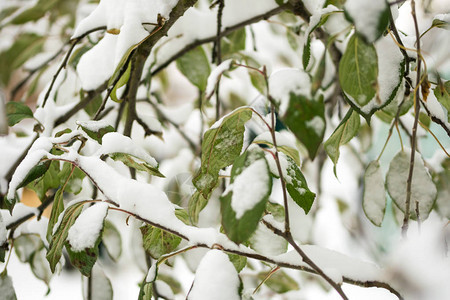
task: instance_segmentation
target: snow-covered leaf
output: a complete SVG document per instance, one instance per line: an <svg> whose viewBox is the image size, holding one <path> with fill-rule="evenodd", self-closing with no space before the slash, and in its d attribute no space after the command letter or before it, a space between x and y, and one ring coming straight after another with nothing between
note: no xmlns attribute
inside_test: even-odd
<svg viewBox="0 0 450 300"><path fill-rule="evenodd" d="M363 205L363 209L367 218L376 226L381 226L385 214L386 204L386 196L383 175L378 161L372 161L366 169L364 176L364 186Z"/></svg>
<svg viewBox="0 0 450 300"><path fill-rule="evenodd" d="M285 272L281 270L278 270L269 277L264 283L266 285L275 292L280 294L295 290L299 290L299 286L297 282ZM267 272L261 272L257 274L259 280L264 280L267 276Z"/></svg>
<svg viewBox="0 0 450 300"><path fill-rule="evenodd" d="M128 83L128 81L130 77L131 69L131 64L128 64L128 66L125 71L121 76L117 82L114 86L111 92L110 96L113 101L118 102L120 102L124 99L119 99L117 95L117 90L121 87Z"/></svg>
<svg viewBox="0 0 450 300"><path fill-rule="evenodd" d="M8 276L6 272L2 272L1 274L0 272L0 293L2 300L17 300L16 294L13 285L12 280L10 276Z"/></svg>
<svg viewBox="0 0 450 300"><path fill-rule="evenodd" d="M90 137L95 140L100 144L102 144L102 139L104 135L110 132L115 132L114 128L110 125L103 121L92 121L88 122L78 122L78 125L80 125L81 129Z"/></svg>
<svg viewBox="0 0 450 300"><path fill-rule="evenodd" d="M155 259L159 259L163 255L171 252L176 249L180 242L181 242L181 238L173 234L156 227L149 225L145 225L139 228L142 234L143 242L143 247L151 257Z"/></svg>
<svg viewBox="0 0 450 300"><path fill-rule="evenodd" d="M288 245L287 241L283 238L273 233L273 231L267 228L267 226L259 222L257 229L249 239L249 243L250 247L259 253L269 256L274 256L282 254L286 252Z"/></svg>
<svg viewBox="0 0 450 300"><path fill-rule="evenodd" d="M29 107L23 103L21 102L11 102L13 101L6 103L6 112L9 126L12 126L18 123L22 120L28 118L33 118L33 113Z"/></svg>
<svg viewBox="0 0 450 300"><path fill-rule="evenodd" d="M154 175L160 177L165 177L158 169L157 167L154 167L147 162L143 161L140 159L132 155L125 153L121 153L115 152L117 153L113 153L109 154L110 158L116 161L120 161L129 167L133 168L139 171L143 171L149 173L150 175Z"/></svg>
<svg viewBox="0 0 450 300"><path fill-rule="evenodd" d="M109 256L113 261L117 261L119 258L122 252L122 241L121 236L119 232L112 222L105 220L102 237L102 242L106 249Z"/></svg>
<svg viewBox="0 0 450 300"><path fill-rule="evenodd" d="M177 67L186 77L190 82L202 91L204 91L206 88L208 77L211 71L210 65L207 57L205 52L201 46L200 46L188 52L176 60Z"/></svg>
<svg viewBox="0 0 450 300"><path fill-rule="evenodd" d="M50 243L46 258L49 261L50 267L53 273L55 272L55 268L61 257L62 253L62 249L66 241L70 227L75 223L76 219L80 214L83 208L83 205L88 201L82 201L74 204L68 207L65 211L60 224L53 235L52 239Z"/></svg>
<svg viewBox="0 0 450 300"><path fill-rule="evenodd" d="M357 133L359 129L360 123L360 117L357 112L350 109L339 125L335 130L328 140L324 143L324 147L326 152L333 162L335 166L338 161L340 153L339 149L341 145L348 143Z"/></svg>
<svg viewBox="0 0 450 300"><path fill-rule="evenodd" d="M202 259L197 269L193 285L187 297L187 300L197 300L210 299L213 294L215 300L237 300L242 298L239 296L240 280L236 271L233 265L229 260L227 255L218 250L211 250Z"/></svg>
<svg viewBox="0 0 450 300"><path fill-rule="evenodd" d="M397 46L392 40L390 36L382 37L374 44L368 44L355 33L350 39L339 66L339 79L346 99L349 103L357 112L368 120L374 112L386 106L394 99L398 92L402 82L402 78L404 71L404 58Z"/></svg>
<svg viewBox="0 0 450 300"><path fill-rule="evenodd" d="M71 263L80 270L81 273L85 276L90 276L91 271L97 259L98 253L99 253L98 246L101 242L104 223L108 210L108 203L98 203L88 208L80 214L74 223L69 229L66 246Z"/></svg>
<svg viewBox="0 0 450 300"><path fill-rule="evenodd" d="M271 192L272 184L272 179L270 175L269 169L262 150L256 146L252 149L246 151L236 159L231 172L231 177L230 184L220 199L222 219L222 225L227 236L236 243L241 243L247 240L252 234L255 231L265 209L268 198Z"/></svg>
<svg viewBox="0 0 450 300"><path fill-rule="evenodd" d="M139 300L152 300L153 292L153 283L151 282L146 282L145 279L141 285L138 299Z"/></svg>
<svg viewBox="0 0 450 300"><path fill-rule="evenodd" d="M95 264L92 270L91 277L91 298L87 298L87 292L85 289L83 292L83 299L86 300L90 299L103 300L113 300L113 288L110 280L105 274L98 264Z"/></svg>
<svg viewBox="0 0 450 300"><path fill-rule="evenodd" d="M61 0L38 0L35 5L23 11L19 14L15 16L14 17L9 23L11 24L18 25L23 24L29 22L36 21L40 19L60 1Z"/></svg>
<svg viewBox="0 0 450 300"><path fill-rule="evenodd" d="M310 158L313 160L322 141L325 131L324 103L322 96L319 100L311 99L299 94L291 93L288 107L282 119L282 120L302 144L307 148Z"/></svg>
<svg viewBox="0 0 450 300"><path fill-rule="evenodd" d="M389 20L390 7L385 0L373 0L369 1L351 0L347 0L345 4L345 11L346 15L355 25L357 31L367 42L371 43L379 39L388 26Z"/></svg>
<svg viewBox="0 0 450 300"><path fill-rule="evenodd" d="M243 139L245 128L245 123L252 117L252 111L247 107L242 107L235 110L218 121L207 131L205 132L202 145L202 149L201 168L198 174L193 180L194 185L207 201L212 191L216 186L218 182L218 176L219 170L232 164L241 151L243 143Z"/></svg>
<svg viewBox="0 0 450 300"><path fill-rule="evenodd" d="M6 224L4 223L2 215L0 213L0 262L4 262L5 258L5 250L6 250L4 245L6 244L7 239L7 235Z"/></svg>
<svg viewBox="0 0 450 300"><path fill-rule="evenodd" d="M416 204L418 203L419 208L420 220L426 220L433 206L437 195L437 190L435 185L432 180L430 175L424 165L423 159L419 153L415 153L414 165L411 188L410 209L411 218L416 219ZM406 205L406 197L407 181L410 165L410 151L400 151L395 156L390 163L389 170L386 176L386 186L389 193L395 204L405 213Z"/></svg>
<svg viewBox="0 0 450 300"><path fill-rule="evenodd" d="M350 39L339 65L339 77L341 86L343 90L353 103L360 107L365 106L376 94L376 88L378 71L377 58L377 54L375 48L372 44L368 44L362 39L358 35L354 34Z"/></svg>
<svg viewBox="0 0 450 300"><path fill-rule="evenodd" d="M289 194L297 205L298 205L304 210L307 215L310 210L315 198L315 193L311 192L308 187L306 180L298 166L292 158L286 155L287 162L285 179L286 183L286 188Z"/></svg>

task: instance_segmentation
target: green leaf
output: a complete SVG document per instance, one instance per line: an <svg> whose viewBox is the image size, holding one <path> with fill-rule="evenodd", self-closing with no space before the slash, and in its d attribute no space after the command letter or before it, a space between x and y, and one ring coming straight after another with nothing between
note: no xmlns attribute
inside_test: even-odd
<svg viewBox="0 0 450 300"><path fill-rule="evenodd" d="M59 215L64 211L64 205L63 198L64 188L62 187L56 192L53 203L50 216L48 223L47 230L47 240L50 242L52 238L53 228L56 223L57 223Z"/></svg>
<svg viewBox="0 0 450 300"><path fill-rule="evenodd" d="M377 55L375 48L372 44L368 44L362 39L358 35L354 34L350 39L339 65L339 78L341 86L346 95L352 103L355 103L358 107L362 107L368 103L374 98L376 94L378 70Z"/></svg>
<svg viewBox="0 0 450 300"><path fill-rule="evenodd" d="M98 246L101 240L101 236L100 235L93 248L88 248L84 250L77 252L78 251L73 251L68 242L65 243L66 249L70 259L72 265L78 269L81 273L83 275L87 277L91 277L91 272L94 265L96 263L99 252Z"/></svg>
<svg viewBox="0 0 450 300"><path fill-rule="evenodd" d="M300 164L300 160L299 151L296 149L286 145L279 146L278 144L277 150L292 158L299 166ZM255 138L255 140L251 143L255 143L261 145L266 145L270 147L273 147L273 144L269 141Z"/></svg>
<svg viewBox="0 0 450 300"><path fill-rule="evenodd" d="M107 125L94 130L93 127L87 126L86 124L82 123L80 123L80 126L84 132L86 132L87 135L98 142L98 143L102 144L102 137L106 134L110 132L114 132L115 130L111 125Z"/></svg>
<svg viewBox="0 0 450 300"><path fill-rule="evenodd" d="M61 223L54 234L50 243L48 252L46 257L49 262L51 270L54 274L55 268L60 259L62 255L62 249L65 244L68 234L69 229L74 223L77 218L80 214L83 208L83 205L88 201L82 201L74 204L70 206L65 210Z"/></svg>
<svg viewBox="0 0 450 300"><path fill-rule="evenodd" d="M101 95L97 95L94 99L87 104L84 109L87 114L92 118L93 118L100 107L103 101ZM82 90L80 93L80 101L84 99L84 93Z"/></svg>
<svg viewBox="0 0 450 300"><path fill-rule="evenodd" d="M28 59L41 52L45 39L44 37L31 33L24 33L15 37L15 41L13 45L6 50L0 53L0 66L2 70L0 73L0 80L5 86L9 83L12 73L18 68L24 64Z"/></svg>
<svg viewBox="0 0 450 300"><path fill-rule="evenodd" d="M307 70L310 61L311 55L311 35L316 29L324 24L325 24L328 19L329 16L335 12L329 12L324 14L320 16L320 21L310 29L306 37L306 42L303 49L302 59L303 67L304 70Z"/></svg>
<svg viewBox="0 0 450 300"><path fill-rule="evenodd" d="M319 64L315 73L312 79L311 86L311 93L313 97L321 87L322 85L322 81L325 75L326 67L326 55L327 51L325 50L319 62Z"/></svg>
<svg viewBox="0 0 450 300"><path fill-rule="evenodd" d="M31 109L26 105L24 103L18 102L9 102L7 103L6 104L6 111L8 122L8 126L12 126L20 122L21 120L29 118L33 118L33 113Z"/></svg>
<svg viewBox="0 0 450 300"><path fill-rule="evenodd" d="M11 277L7 275L7 274L6 270L1 273L0 274L0 283L1 299L4 300L17 300L16 294L13 285Z"/></svg>
<svg viewBox="0 0 450 300"><path fill-rule="evenodd" d="M440 216L449 220L450 220L450 201L447 200L450 199L450 161L448 158L442 163L443 171L437 174L434 179L437 189L436 210Z"/></svg>
<svg viewBox="0 0 450 300"><path fill-rule="evenodd" d="M373 224L377 226L381 226L385 213L386 205L386 194L384 184L383 174L378 161L372 161L367 167L364 176L364 180L363 209L366 216Z"/></svg>
<svg viewBox="0 0 450 300"><path fill-rule="evenodd" d="M233 55L240 51L245 50L246 38L246 32L245 28L241 28L241 29L234 31L228 35L221 39L221 52L222 60L225 60L233 57Z"/></svg>
<svg viewBox="0 0 450 300"><path fill-rule="evenodd" d="M267 163L264 156L264 152L257 146L245 152L235 160L231 173L230 185L220 198L222 219L222 226L227 236L234 242L238 244L246 241L253 233L256 229L261 218L265 210L266 204L272 189L272 180Z"/></svg>
<svg viewBox="0 0 450 300"><path fill-rule="evenodd" d="M41 280L49 287L50 281L52 276L52 272L51 272L48 261L45 258L45 251L43 248L42 250L34 252L31 258L30 265L32 271L36 278L40 279Z"/></svg>
<svg viewBox="0 0 450 300"><path fill-rule="evenodd" d="M102 237L102 242L106 249L109 256L113 261L117 262L122 252L122 241L120 233L117 229L112 222L105 220Z"/></svg>
<svg viewBox="0 0 450 300"><path fill-rule="evenodd" d="M447 111L447 120L450 121L450 81L444 82L446 83L439 82L439 84L434 90L434 94L440 103Z"/></svg>
<svg viewBox="0 0 450 300"><path fill-rule="evenodd" d="M157 167L154 167L147 162L144 161L130 154L117 152L115 153L110 153L109 156L112 159L116 161L120 161L126 165L127 166L135 169L139 171L143 171L149 173L150 175L154 175L160 177L165 177L158 169Z"/></svg>
<svg viewBox="0 0 450 300"><path fill-rule="evenodd" d="M184 209L179 208L177 209L176 207L175 212L175 216L180 220L187 225L191 225L190 223L189 216L186 210Z"/></svg>
<svg viewBox="0 0 450 300"><path fill-rule="evenodd" d="M350 108L346 115L334 132L324 144L325 150L330 158L333 162L336 167L340 154L339 147L349 142L357 133L359 129L360 123L360 119L359 114L351 109Z"/></svg>
<svg viewBox="0 0 450 300"><path fill-rule="evenodd" d="M38 251L45 247L39 235L33 234L22 234L14 240L14 249L17 256L22 263L30 262L33 254Z"/></svg>
<svg viewBox="0 0 450 300"><path fill-rule="evenodd" d="M139 294L138 299L139 300L152 300L153 293L152 286L153 288L153 283L151 282L146 282L144 277L144 279L141 285Z"/></svg>
<svg viewBox="0 0 450 300"><path fill-rule="evenodd" d="M198 191L196 191L191 197L189 200L188 205L188 211L190 222L193 224L197 224L199 215L200 213L207 204L208 200L204 198L202 194Z"/></svg>
<svg viewBox="0 0 450 300"><path fill-rule="evenodd" d="M269 201L266 206L266 211L273 216L276 221L280 222L284 222L285 218L285 213L284 206L281 205L277 203L273 203Z"/></svg>
<svg viewBox="0 0 450 300"><path fill-rule="evenodd" d="M130 79L131 68L131 64L128 64L128 66L126 70L122 76L120 78L113 88L110 95L111 99L116 102L121 102L122 100L123 99L118 99L117 94L117 89L118 89L128 83L129 77Z"/></svg>
<svg viewBox="0 0 450 300"><path fill-rule="evenodd" d="M288 274L281 270L279 270L274 273L264 282L269 288L275 292L280 294L295 290L299 290L299 286L297 282L293 279ZM259 280L264 280L267 276L267 272L261 272L257 275Z"/></svg>
<svg viewBox="0 0 450 300"><path fill-rule="evenodd" d="M44 15L55 6L59 0L39 0L36 4L36 5L30 8L25 10L13 18L10 22L11 24L18 25L23 24L28 22L37 21L43 17L46 16Z"/></svg>
<svg viewBox="0 0 450 300"><path fill-rule="evenodd" d="M103 271L97 263L92 270L90 281L91 279L91 299L106 300L113 300L113 288L109 278L105 275ZM89 300L84 296L88 294L85 290L83 293L83 300ZM83 284L83 290L86 285L88 284Z"/></svg>
<svg viewBox="0 0 450 300"><path fill-rule="evenodd" d="M157 259L163 255L171 252L176 249L180 242L181 242L181 238L177 236L163 230L159 228L149 225L145 225L140 228L143 239L143 247L152 258Z"/></svg>
<svg viewBox="0 0 450 300"><path fill-rule="evenodd" d="M260 73L254 70L248 69L248 74L249 74L252 85L263 95L266 95L266 91L267 87L266 85L266 81L263 75Z"/></svg>
<svg viewBox="0 0 450 300"><path fill-rule="evenodd" d="M228 257L231 262L234 266L236 270L238 273L242 271L242 269L246 266L247 262L247 257L238 255L236 254L228 254Z"/></svg>
<svg viewBox="0 0 450 300"><path fill-rule="evenodd" d="M205 200L208 200L212 191L218 183L218 176L220 169L224 168L232 164L241 151L243 143L243 139L245 128L245 123L252 117L252 112L250 108L246 107L242 107L235 110L218 121L215 125L205 132L202 144L202 149L201 168L198 174L193 180L194 185L202 195Z"/></svg>
<svg viewBox="0 0 450 300"><path fill-rule="evenodd" d="M180 282L173 277L169 275L163 274L158 274L158 280L160 280L168 284L172 291L175 295L183 292L182 286L181 286Z"/></svg>
<svg viewBox="0 0 450 300"><path fill-rule="evenodd" d="M31 168L31 169L26 176L23 181L19 184L18 188L24 187L34 180L39 178L45 174L49 169L51 164L51 161L47 161L43 162L39 162L38 164Z"/></svg>
<svg viewBox="0 0 450 300"><path fill-rule="evenodd" d="M282 120L302 144L307 148L310 158L313 160L319 147L322 142L326 127L325 124L324 107L323 96L318 100L311 100L302 95L297 95L293 93L290 93L290 98L288 108L285 114L282 118Z"/></svg>
<svg viewBox="0 0 450 300"><path fill-rule="evenodd" d="M420 154L416 152L415 157L411 188L410 209L410 215L412 219L416 219L416 205L418 201L420 219L421 221L426 220L435 202L437 195L437 190L426 167ZM395 156L390 163L388 172L386 176L386 187L390 196L398 208L404 213L406 209L406 199L407 179L409 174L410 162L410 151L400 151Z"/></svg>
<svg viewBox="0 0 450 300"><path fill-rule="evenodd" d="M311 208L315 198L315 193L311 192L308 187L306 180L298 166L292 158L286 155L287 163L287 173L285 178L286 188L289 194L297 205L298 205L308 214Z"/></svg>
<svg viewBox="0 0 450 300"><path fill-rule="evenodd" d="M177 67L183 75L185 75L188 80L200 90L203 91L206 89L207 81L208 77L211 72L210 65L206 54L203 48L200 46L188 52L176 60Z"/></svg>

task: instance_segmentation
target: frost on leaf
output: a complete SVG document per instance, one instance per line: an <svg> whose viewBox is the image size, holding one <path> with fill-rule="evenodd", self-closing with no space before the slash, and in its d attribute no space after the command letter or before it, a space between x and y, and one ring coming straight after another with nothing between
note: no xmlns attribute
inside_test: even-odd
<svg viewBox="0 0 450 300"><path fill-rule="evenodd" d="M363 205L363 209L367 217L373 224L380 227L384 217L386 205L386 195L385 191L383 175L378 161L372 161L366 169L364 177L364 186Z"/></svg>
<svg viewBox="0 0 450 300"><path fill-rule="evenodd" d="M197 192L191 198L189 202L189 212L191 216L191 220L195 220L198 215L193 213L191 208L199 212L206 204L213 190L218 183L219 174L219 170L232 164L241 151L242 147L245 128L245 123L252 117L252 111L247 107L242 107L225 116L214 124L209 130L205 132L202 145L202 150L201 167L198 174L193 180L193 184L197 188ZM202 205L197 205L199 203Z"/></svg>
<svg viewBox="0 0 450 300"><path fill-rule="evenodd" d="M226 234L230 239L236 243L241 243L248 239L255 230L265 208L267 200L270 194L272 186L272 181L267 163L262 150L255 146L255 147L245 152L237 158L232 168L230 184L224 193L221 197L221 202L222 224Z"/></svg>
<svg viewBox="0 0 450 300"><path fill-rule="evenodd" d="M419 153L416 153L415 157L411 188L410 213L412 218L416 219L416 204L418 203L420 218L420 220L425 220L428 216L434 204L437 194L437 190L435 185L432 180L430 175L424 165L423 159ZM410 165L410 150L408 151L400 151L392 160L389 167L389 170L386 176L386 186L390 196L398 207L404 212L406 208L406 197L407 181Z"/></svg>
<svg viewBox="0 0 450 300"><path fill-rule="evenodd" d="M227 255L218 250L210 250L201 261L197 269L193 285L191 290L187 297L188 300L196 300L211 299L212 297L216 300L237 300L242 298L239 296L240 280L236 271L233 265L229 260Z"/></svg>

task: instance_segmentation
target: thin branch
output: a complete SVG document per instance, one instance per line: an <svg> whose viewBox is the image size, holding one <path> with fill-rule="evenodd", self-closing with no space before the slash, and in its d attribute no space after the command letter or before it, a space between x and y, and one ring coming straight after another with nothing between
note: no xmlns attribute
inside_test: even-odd
<svg viewBox="0 0 450 300"><path fill-rule="evenodd" d="M407 181L406 195L405 204L405 211L402 228L402 236L406 238L409 225L410 212L411 196L412 179L414 168L415 156L417 140L417 129L419 117L420 109L420 98L419 89L421 78L421 72L420 45L420 36L416 14L415 5L415 0L411 0L411 13L413 18L416 36L417 58L417 68L416 85L414 97L414 111L415 115L414 122L412 130L412 135L411 152L409 170Z"/></svg>
<svg viewBox="0 0 450 300"><path fill-rule="evenodd" d="M220 33L220 37L223 37L241 28L251 24L256 23L262 20L265 20L285 10L289 7L286 3L273 9L265 13L258 15L234 25L226 28ZM183 55L193 49L201 45L208 43L213 42L217 39L217 35L215 35L210 37L202 39L197 40L187 45L182 49L173 55L163 63L161 64L150 73L153 77L155 75L164 69L170 64Z"/></svg>
<svg viewBox="0 0 450 300"><path fill-rule="evenodd" d="M6 225L6 229L9 230L13 230L17 228L20 225L29 219L37 215L34 212L31 212L14 221L13 222ZM54 201L55 194L45 198L45 199L37 208L37 209L39 213L38 215L41 215L46 208Z"/></svg>

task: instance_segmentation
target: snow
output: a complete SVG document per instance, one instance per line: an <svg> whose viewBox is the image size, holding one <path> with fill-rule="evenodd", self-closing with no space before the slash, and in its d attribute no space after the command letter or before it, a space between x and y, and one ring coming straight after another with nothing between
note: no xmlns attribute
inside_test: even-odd
<svg viewBox="0 0 450 300"><path fill-rule="evenodd" d="M433 20L437 20L442 21L448 23L450 23L450 13L446 13L444 14L438 14L434 16Z"/></svg>
<svg viewBox="0 0 450 300"><path fill-rule="evenodd" d="M155 263L154 262L150 268L149 269L146 278L145 282L151 282L155 281L157 274L157 264Z"/></svg>
<svg viewBox="0 0 450 300"><path fill-rule="evenodd" d="M211 97L215 89L216 84L218 81L221 75L226 71L230 69L233 62L233 59L229 59L224 61L214 69L211 72L207 80L207 84L205 92L205 94L207 98Z"/></svg>
<svg viewBox="0 0 450 300"><path fill-rule="evenodd" d="M227 188L233 191L231 202L231 208L235 211L237 219L240 219L247 211L252 209L257 203L259 203L268 192L269 187L268 183L270 179L267 164L265 159L259 159L254 162L235 178L232 187Z"/></svg>
<svg viewBox="0 0 450 300"><path fill-rule="evenodd" d="M275 138L277 143L277 147L286 146L297 150L295 137L287 131L282 131L280 132L276 131L275 134ZM270 131L265 131L254 138L255 143L256 142L261 141L265 141L271 143L273 146L272 136Z"/></svg>
<svg viewBox="0 0 450 300"><path fill-rule="evenodd" d="M157 161L142 148L137 145L135 141L128 137L116 132L109 132L102 137L102 145L100 149L96 152L95 156L100 156L105 154L120 153L126 153L143 160L148 163L153 167L157 167L158 165Z"/></svg>
<svg viewBox="0 0 450 300"><path fill-rule="evenodd" d="M269 90L272 97L276 99L280 103L279 112L282 117L285 114L289 104L290 97L290 93L293 93L297 95L302 95L308 98L311 98L310 91L311 81L307 73L300 69L290 68L284 68L286 69L281 69L271 74L269 78Z"/></svg>
<svg viewBox="0 0 450 300"><path fill-rule="evenodd" d="M353 0L348 0L345 4L345 9L354 21L356 29L360 33L370 42L374 42L377 37L377 30L381 14L386 10L387 4L385 0L373 0L369 1Z"/></svg>
<svg viewBox="0 0 450 300"><path fill-rule="evenodd" d="M252 236L250 240L251 247L259 253L269 256L273 256L281 254L286 252L287 248L287 242L281 237L276 235L269 229L264 225L260 223ZM272 216L266 215L265 218ZM276 225L279 225L278 221Z"/></svg>
<svg viewBox="0 0 450 300"><path fill-rule="evenodd" d="M378 161L372 161L368 166L365 173L364 178L364 185L363 208L366 215L375 225L380 226L383 220L386 206L386 198L384 181L382 172Z"/></svg>
<svg viewBox="0 0 450 300"><path fill-rule="evenodd" d="M96 121L76 121L76 124L85 128L91 131L96 132L103 128L105 128L112 125L106 120L100 120Z"/></svg>
<svg viewBox="0 0 450 300"><path fill-rule="evenodd" d="M212 297L216 300L229 300L240 299L238 292L240 284L239 278L236 270L226 254L218 250L211 250L205 255L197 269L195 279L191 290L187 298L189 300L206 300Z"/></svg>
<svg viewBox="0 0 450 300"><path fill-rule="evenodd" d="M209 129L215 129L220 127L224 119L232 115L241 110L244 110L250 108L246 106L242 106L237 108L231 112L223 116L212 125Z"/></svg>
<svg viewBox="0 0 450 300"><path fill-rule="evenodd" d="M90 248L94 247L97 240L103 228L104 220L107 214L108 209L109 205L106 203L97 203L83 211L76 220L72 227L69 229L68 236L68 240L70 244L73 251L78 252L85 250L86 248Z"/></svg>

